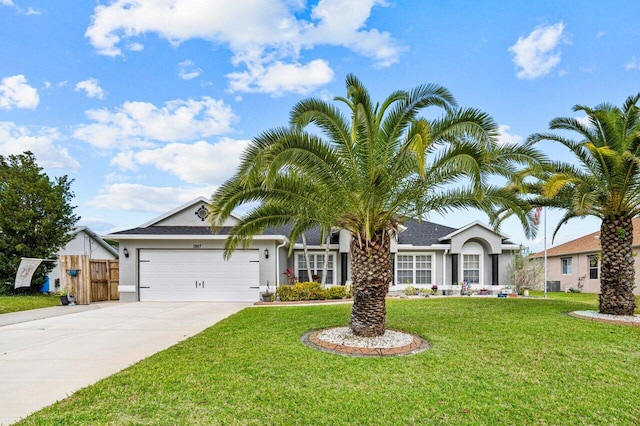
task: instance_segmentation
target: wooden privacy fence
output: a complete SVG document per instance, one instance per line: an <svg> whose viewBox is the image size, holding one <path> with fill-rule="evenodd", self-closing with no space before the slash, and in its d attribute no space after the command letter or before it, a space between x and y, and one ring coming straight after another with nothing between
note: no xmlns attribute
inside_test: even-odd
<svg viewBox="0 0 640 426"><path fill-rule="evenodd" d="M61 287L70 289L72 294L75 298L77 304L88 304L97 301L119 300L118 286L119 282L119 264L118 260L103 259L90 259L84 255L60 255L61 282Z"/></svg>

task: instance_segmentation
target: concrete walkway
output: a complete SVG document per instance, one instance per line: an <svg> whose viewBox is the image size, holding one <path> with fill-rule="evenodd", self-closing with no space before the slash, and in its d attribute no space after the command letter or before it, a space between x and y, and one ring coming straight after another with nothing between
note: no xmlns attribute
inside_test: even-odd
<svg viewBox="0 0 640 426"><path fill-rule="evenodd" d="M0 315L0 425L7 425L70 395L74 392L202 331L210 326L250 305L249 303L181 302L160 302L126 303L109 302L84 306L47 308L24 312Z"/></svg>

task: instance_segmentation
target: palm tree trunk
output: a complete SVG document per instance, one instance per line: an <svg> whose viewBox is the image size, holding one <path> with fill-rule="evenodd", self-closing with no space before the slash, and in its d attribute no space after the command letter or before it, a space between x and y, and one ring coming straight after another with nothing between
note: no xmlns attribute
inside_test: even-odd
<svg viewBox="0 0 640 426"><path fill-rule="evenodd" d="M307 271L308 278L307 281L312 281L311 276L312 276L310 262L306 238L306 236L304 232L300 235L302 236L303 248L304 255Z"/></svg>
<svg viewBox="0 0 640 426"><path fill-rule="evenodd" d="M381 335L385 333L386 303L386 297L389 285L392 280L392 270L390 250L390 237L386 231L375 235L371 241L363 241L357 238L353 239L351 244L352 264L353 296L353 304L350 322L350 327L354 334L359 336L370 337Z"/></svg>
<svg viewBox="0 0 640 426"><path fill-rule="evenodd" d="M613 220L608 218L603 219L601 227L601 245L602 249L601 268L601 293L599 297L599 309L600 313L616 315L633 315L636 305L633 289L635 284L634 260L632 250L633 226L631 218L627 217L620 217Z"/></svg>
<svg viewBox="0 0 640 426"><path fill-rule="evenodd" d="M329 247L331 235L331 231L329 230L327 234L326 240L325 243L325 251L324 258L322 275L321 280L321 285L324 287L326 283L326 279L328 271L329 248Z"/></svg>

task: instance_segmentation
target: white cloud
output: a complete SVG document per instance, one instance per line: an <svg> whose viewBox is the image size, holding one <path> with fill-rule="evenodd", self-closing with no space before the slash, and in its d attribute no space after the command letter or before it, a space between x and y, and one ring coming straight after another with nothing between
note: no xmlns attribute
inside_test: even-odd
<svg viewBox="0 0 640 426"><path fill-rule="evenodd" d="M575 121L576 120L583 125L590 128L591 124L589 117L585 115L586 116L575 117Z"/></svg>
<svg viewBox="0 0 640 426"><path fill-rule="evenodd" d="M198 68L191 60L186 60L178 63L179 69L179 75L182 79L186 80L190 80L197 77L201 75L202 69Z"/></svg>
<svg viewBox="0 0 640 426"><path fill-rule="evenodd" d="M377 5L386 6L385 0L377 0L356 1L350 0L321 0L312 10L312 18L317 19L317 24L310 26L305 30L303 42L313 45L318 44L329 44L343 46L359 54L373 59L378 67L386 67L398 62L399 56L405 49L397 46L388 32L381 32L377 29L363 30L370 16L372 8Z"/></svg>
<svg viewBox="0 0 640 426"><path fill-rule="evenodd" d="M265 67L260 64L252 67L247 71L228 74L230 81L230 87L232 91L247 92L268 93L279 96L287 92L306 94L317 88L330 82L334 75L333 71L325 60L314 60L306 65L294 64L285 64L278 61Z"/></svg>
<svg viewBox="0 0 640 426"><path fill-rule="evenodd" d="M115 224L98 217L83 217L77 223L78 226L86 226L98 234L105 234L116 231Z"/></svg>
<svg viewBox="0 0 640 426"><path fill-rule="evenodd" d="M34 9L31 7L29 7L25 13L29 16L31 15L35 15L37 16L42 14L42 12L38 10Z"/></svg>
<svg viewBox="0 0 640 426"><path fill-rule="evenodd" d="M218 143L211 143L200 141L193 144L175 143L169 144L161 148L136 152L122 152L112 159L111 164L119 167L124 170L136 171L140 165L145 166L152 166L159 170L170 173L185 182L196 184L216 184L221 183L233 174L237 167L241 154L249 144L249 140L235 140L228 138L222 138Z"/></svg>
<svg viewBox="0 0 640 426"><path fill-rule="evenodd" d="M546 75L556 66L560 63L561 58L561 54L558 47L562 43L567 41L563 33L566 25L562 22L551 25L541 25L536 27L530 34L525 37L519 37L516 43L508 49L514 56L513 60L518 70L517 75L518 79L534 79Z"/></svg>
<svg viewBox="0 0 640 426"><path fill-rule="evenodd" d="M75 87L75 91L84 91L89 98L96 98L101 100L104 99L105 91L100 87L97 79L93 78L89 78L89 79L78 82Z"/></svg>
<svg viewBox="0 0 640 426"><path fill-rule="evenodd" d="M11 6L13 6L13 4L12 0L0 0L0 5Z"/></svg>
<svg viewBox="0 0 640 426"><path fill-rule="evenodd" d="M233 53L232 63L245 69L229 75L232 91L265 91L271 88L277 93L284 91L306 93L310 85L276 82L269 74L270 70L284 68L298 76L301 71L313 67L316 72L322 71L315 84L327 84L329 72L327 60L313 59L301 66L299 59L301 50L311 50L318 46L340 46L372 59L375 66L388 66L397 62L404 49L396 44L390 33L367 27L372 9L377 6L386 6L385 0L320 0L310 11L310 20L298 18L304 11L305 3L286 0L239 0L232 2L205 2L198 0L179 0L159 2L154 0L117 0L108 5L100 5L95 8L91 24L85 34L99 54L117 56L122 54L121 45L125 46L147 33L154 33L174 45L196 38L206 40L217 45L227 46Z"/></svg>
<svg viewBox="0 0 640 426"><path fill-rule="evenodd" d="M200 196L210 196L217 188L213 186L185 187L152 187L139 184L123 183L116 183L105 186L101 193L86 203L99 209L121 210L143 212L163 213L191 200Z"/></svg>
<svg viewBox="0 0 640 426"><path fill-rule="evenodd" d="M199 138L231 132L231 123L236 119L231 108L222 101L205 96L198 100L189 99L168 101L160 108L151 103L141 102L126 102L112 111L105 109L89 110L84 114L95 123L78 126L73 133L74 137L102 149L118 148L124 150L134 147L145 148L152 148L159 142L191 141Z"/></svg>
<svg viewBox="0 0 640 426"><path fill-rule="evenodd" d="M31 109L35 109L38 105L40 100L37 90L33 87L27 84L27 81L24 75L16 75L14 76L6 77L0 80L0 109L22 108Z"/></svg>
<svg viewBox="0 0 640 426"><path fill-rule="evenodd" d="M61 137L55 128L43 127L33 131L26 127L18 126L12 122L0 122L0 154L5 156L18 154L28 151L33 152L40 166L44 168L57 169L76 171L80 169L80 163L70 156L67 149L62 146L55 143Z"/></svg>
<svg viewBox="0 0 640 426"><path fill-rule="evenodd" d="M137 52L145 50L144 49L144 45L140 43L137 43L133 42L135 43L129 43L127 46L127 50Z"/></svg>
<svg viewBox="0 0 640 426"><path fill-rule="evenodd" d="M498 143L503 144L519 144L523 142L523 137L519 135L507 133L511 126L507 125L499 125L499 130Z"/></svg>
<svg viewBox="0 0 640 426"><path fill-rule="evenodd" d="M640 70L640 61L634 56L633 56L630 61L630 62L626 64L626 70L632 70L637 69L635 70Z"/></svg>

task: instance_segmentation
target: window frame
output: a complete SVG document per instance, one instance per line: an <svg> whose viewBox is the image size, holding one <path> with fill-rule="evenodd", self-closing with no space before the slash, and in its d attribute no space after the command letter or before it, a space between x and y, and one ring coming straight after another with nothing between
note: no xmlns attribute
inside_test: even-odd
<svg viewBox="0 0 640 426"><path fill-rule="evenodd" d="M588 261L589 279L598 279L599 262L598 255L588 255L587 257ZM592 262L595 262L595 265L592 264Z"/></svg>
<svg viewBox="0 0 640 426"><path fill-rule="evenodd" d="M312 281L312 276L317 274L321 276L323 269L323 261L317 262L317 256L324 256L326 251L308 250L310 265L312 269L310 274L308 274L309 281ZM327 279L325 283L327 285L335 285L337 260L335 252L331 251L328 254L330 260L327 270ZM295 274L298 278L298 281L302 282L300 271L306 271L306 262L303 251L296 251L294 259L295 267ZM302 258L301 262L304 267L300 269L300 262L299 257Z"/></svg>
<svg viewBox="0 0 640 426"><path fill-rule="evenodd" d="M462 277L463 281L467 281L471 285L477 285L482 284L482 270L481 266L482 262L482 255L478 253L462 253ZM477 271L478 275L478 279L476 283L465 279L465 271ZM477 268L466 268L466 257L471 257L469 256L473 256L477 257Z"/></svg>
<svg viewBox="0 0 640 426"><path fill-rule="evenodd" d="M435 282L435 254L432 252L397 252L394 257L394 276L393 280L396 285L429 286L432 286ZM406 263L401 259L398 258L404 256L411 257L411 269L400 267L399 263ZM400 280L400 272L411 272L411 282L407 284L406 279ZM425 272L425 283L416 283L418 275L417 272ZM418 262L423 262L430 266L426 268L418 268ZM416 261L416 257L425 257L428 259Z"/></svg>
<svg viewBox="0 0 640 426"><path fill-rule="evenodd" d="M562 275L572 275L572 257L564 257L560 259L561 261L561 271Z"/></svg>

